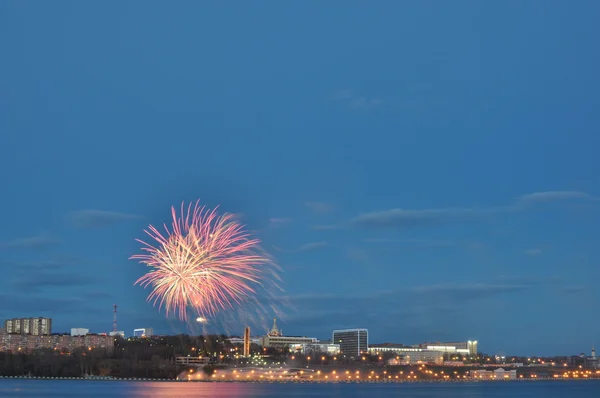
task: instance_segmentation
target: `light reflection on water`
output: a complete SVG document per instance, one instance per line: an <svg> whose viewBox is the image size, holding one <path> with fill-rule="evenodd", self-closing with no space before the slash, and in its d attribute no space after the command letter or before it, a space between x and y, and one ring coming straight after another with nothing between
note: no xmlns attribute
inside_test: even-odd
<svg viewBox="0 0 600 398"><path fill-rule="evenodd" d="M499 397L524 398L560 398L573 396L579 398L597 398L600 387L600 381L561 381L450 383L355 384L337 383L318 384L276 383L198 382L132 382L110 381L61 381L0 379L0 398L31 398L35 397L54 398L87 397L91 398L110 397L203 398L224 398L259 397L263 398L318 397L346 398L371 397L435 398L444 397L478 398Z"/></svg>

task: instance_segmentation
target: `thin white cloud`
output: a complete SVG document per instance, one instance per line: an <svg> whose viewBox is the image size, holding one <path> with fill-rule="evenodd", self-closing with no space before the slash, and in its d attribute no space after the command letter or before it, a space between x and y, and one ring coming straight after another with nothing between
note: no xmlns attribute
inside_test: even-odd
<svg viewBox="0 0 600 398"><path fill-rule="evenodd" d="M25 289L31 291L38 291L45 288L62 288L88 285L99 281L87 276L72 273L58 273L38 272L36 273L30 273L11 281L12 286L21 290Z"/></svg>
<svg viewBox="0 0 600 398"><path fill-rule="evenodd" d="M412 291L425 294L432 294L449 295L458 298L468 297L472 298L488 296L519 291L525 290L530 288L530 285L491 284L483 283L477 284L451 285L432 285L416 287Z"/></svg>
<svg viewBox="0 0 600 398"><path fill-rule="evenodd" d="M273 217L269 219L269 227L271 228L280 227L288 224L294 221L290 218L280 217Z"/></svg>
<svg viewBox="0 0 600 398"><path fill-rule="evenodd" d="M365 226L384 227L389 226L396 227L398 226L411 227L434 224L439 224L454 221L461 221L490 213L491 209L452 208L447 208L411 210L396 208L394 209L366 213L359 216L354 220L355 224Z"/></svg>
<svg viewBox="0 0 600 398"><path fill-rule="evenodd" d="M542 254L542 250L538 248L533 248L535 249L529 249L525 251L525 255L526 254L530 256L537 256Z"/></svg>
<svg viewBox="0 0 600 398"><path fill-rule="evenodd" d="M61 242L57 239L46 236L33 236L35 237L22 238L9 241L0 244L0 248L5 249L20 249L42 248L59 244Z"/></svg>
<svg viewBox="0 0 600 398"><path fill-rule="evenodd" d="M558 201L569 200L589 200L593 199L590 195L584 192L576 191L547 191L543 192L538 192L525 195L518 198L519 201L523 203L537 203Z"/></svg>
<svg viewBox="0 0 600 398"><path fill-rule="evenodd" d="M522 292L530 290L534 285L520 284L477 283L469 284L444 284L426 285L414 287L403 287L398 289L373 292L355 292L355 294L343 294L316 292L286 296L285 299L302 311L302 315L307 317L325 314L332 317L348 314L354 316L371 312L376 312L380 315L388 315L399 311L398 302L406 303L400 311L407 310L411 312L424 313L434 312L438 309L463 308L465 304Z"/></svg>
<svg viewBox="0 0 600 398"><path fill-rule="evenodd" d="M82 210L73 212L68 216L75 227L86 228L94 228L110 226L124 221L133 220L143 218L138 215L111 211L97 210Z"/></svg>
<svg viewBox="0 0 600 398"><path fill-rule="evenodd" d="M315 225L310 227L311 229L316 230L337 230L342 228L342 226L341 225L337 225L332 224L328 225Z"/></svg>
<svg viewBox="0 0 600 398"><path fill-rule="evenodd" d="M376 98L368 98L364 96L357 94L351 90L347 89L337 92L331 99L345 104L351 108L360 109L370 109L381 105L384 102L380 99Z"/></svg>
<svg viewBox="0 0 600 398"><path fill-rule="evenodd" d="M369 227L414 227L432 225L438 225L451 222L459 222L471 220L495 214L520 212L537 203L568 200L594 200L588 193L575 191L551 191L547 192L538 192L521 196L517 199L516 204L496 207L478 208L459 207L449 208L409 209L396 208L388 210L371 212L360 215L350 222L354 225Z"/></svg>
<svg viewBox="0 0 600 398"><path fill-rule="evenodd" d="M323 202L306 202L305 205L306 206L314 212L319 213L327 213L333 211L333 206L327 203Z"/></svg>
<svg viewBox="0 0 600 398"><path fill-rule="evenodd" d="M304 244L295 249L287 250L282 249L274 246L275 248L276 249L282 252L289 253L297 253L311 251L316 250L322 248L328 247L329 245L327 242L323 241L318 241L316 242L312 242Z"/></svg>
<svg viewBox="0 0 600 398"><path fill-rule="evenodd" d="M426 247L448 247L456 245L454 242L442 240L413 239L382 238L368 238L363 241L369 243L395 244L402 245L406 245Z"/></svg>
<svg viewBox="0 0 600 398"><path fill-rule="evenodd" d="M569 294L581 293L582 292L585 290L585 287L580 285L576 285L572 286L566 286L563 288L563 292Z"/></svg>

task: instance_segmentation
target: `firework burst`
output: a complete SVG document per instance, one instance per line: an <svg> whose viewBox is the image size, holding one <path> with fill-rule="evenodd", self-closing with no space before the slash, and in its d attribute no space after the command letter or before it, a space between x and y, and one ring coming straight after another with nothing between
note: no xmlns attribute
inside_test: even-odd
<svg viewBox="0 0 600 398"><path fill-rule="evenodd" d="M191 308L202 317L211 316L223 310L240 306L257 300L265 286L277 279L277 268L270 258L259 248L260 241L251 237L231 214L219 215L216 210L208 210L197 202L192 206L182 203L179 216L173 206L171 230L164 224L165 234L161 233L157 228L150 226L144 231L154 242L150 244L138 239L141 244L143 253L131 256L151 269L134 283L146 287L153 287L148 300L165 308L167 316L172 312L176 312L181 320L187 320L187 309Z"/></svg>

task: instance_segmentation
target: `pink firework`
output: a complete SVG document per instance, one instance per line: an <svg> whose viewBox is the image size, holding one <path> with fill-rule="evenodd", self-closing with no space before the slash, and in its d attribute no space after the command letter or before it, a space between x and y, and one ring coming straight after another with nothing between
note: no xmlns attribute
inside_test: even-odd
<svg viewBox="0 0 600 398"><path fill-rule="evenodd" d="M142 254L134 255L130 259L136 259L150 267L150 271L134 282L144 287L153 287L148 300L159 304L159 308L165 307L167 315L171 312L177 312L180 319L187 320L187 307L193 308L201 316L213 315L222 310L250 302L254 299L264 282L277 277L274 264L260 248L258 239L253 239L235 219L231 214L218 215L216 210L205 209L196 202L192 209L191 202L186 209L182 202L180 214L172 207L172 226L171 230L164 224L165 234L161 234L156 227L151 226L144 232L156 242L150 244L138 239L144 245Z"/></svg>

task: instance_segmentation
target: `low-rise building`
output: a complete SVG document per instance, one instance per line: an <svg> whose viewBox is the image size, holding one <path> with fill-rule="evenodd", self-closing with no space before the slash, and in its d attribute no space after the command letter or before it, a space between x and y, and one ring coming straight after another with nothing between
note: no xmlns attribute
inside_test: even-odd
<svg viewBox="0 0 600 398"><path fill-rule="evenodd" d="M508 370L503 368L496 368L498 369L490 370L481 369L473 370L469 371L470 377L474 379L493 380L513 380L517 379L517 369L512 369Z"/></svg>
<svg viewBox="0 0 600 398"><path fill-rule="evenodd" d="M199 366L206 365L210 363L210 358L208 357L196 357L188 356L186 357L176 357L176 364L178 365L193 366Z"/></svg>
<svg viewBox="0 0 600 398"><path fill-rule="evenodd" d="M151 328L140 328L138 329L134 329L133 333L133 337L139 337L137 338L145 337L149 337L153 336L153 329Z"/></svg>
<svg viewBox="0 0 600 398"><path fill-rule="evenodd" d="M270 336L268 335L261 338L261 346L268 348L277 348L282 349L296 344L317 343L319 339L315 338L302 336Z"/></svg>
<svg viewBox="0 0 600 398"><path fill-rule="evenodd" d="M441 365L444 361L443 357L444 353L439 351L425 349L421 348L409 347L397 344L392 344L387 343L383 344L377 344L369 347L369 353L375 355L381 355L385 353L394 353L399 358L394 358L389 361L390 365L410 364L421 363L431 363Z"/></svg>
<svg viewBox="0 0 600 398"><path fill-rule="evenodd" d="M84 336L88 334L89 334L89 329L85 328L71 328L71 336Z"/></svg>
<svg viewBox="0 0 600 398"><path fill-rule="evenodd" d="M90 334L83 336L72 336L67 334L61 335L44 335L40 336L13 334L6 334L0 337L0 350L13 352L22 351L30 351L38 349L43 349L66 350L70 351L79 348L85 348L90 349L99 348L114 349L114 338L106 335Z"/></svg>
<svg viewBox="0 0 600 398"><path fill-rule="evenodd" d="M301 354L310 355L326 354L327 355L338 355L340 352L340 344L324 343L305 343L303 344L294 344L290 345L290 352L301 353Z"/></svg>
<svg viewBox="0 0 600 398"><path fill-rule="evenodd" d="M283 336L282 332L277 327L276 320L274 317L274 322L272 328L267 335L261 337L261 345L266 348L274 348L283 349L291 346L297 344L317 343L318 339L317 338L301 336Z"/></svg>
<svg viewBox="0 0 600 398"><path fill-rule="evenodd" d="M418 347L424 349L436 351L440 351L444 353L455 353L463 355L473 356L477 355L478 349L478 342L469 340L465 342L440 342L424 343L419 345Z"/></svg>

